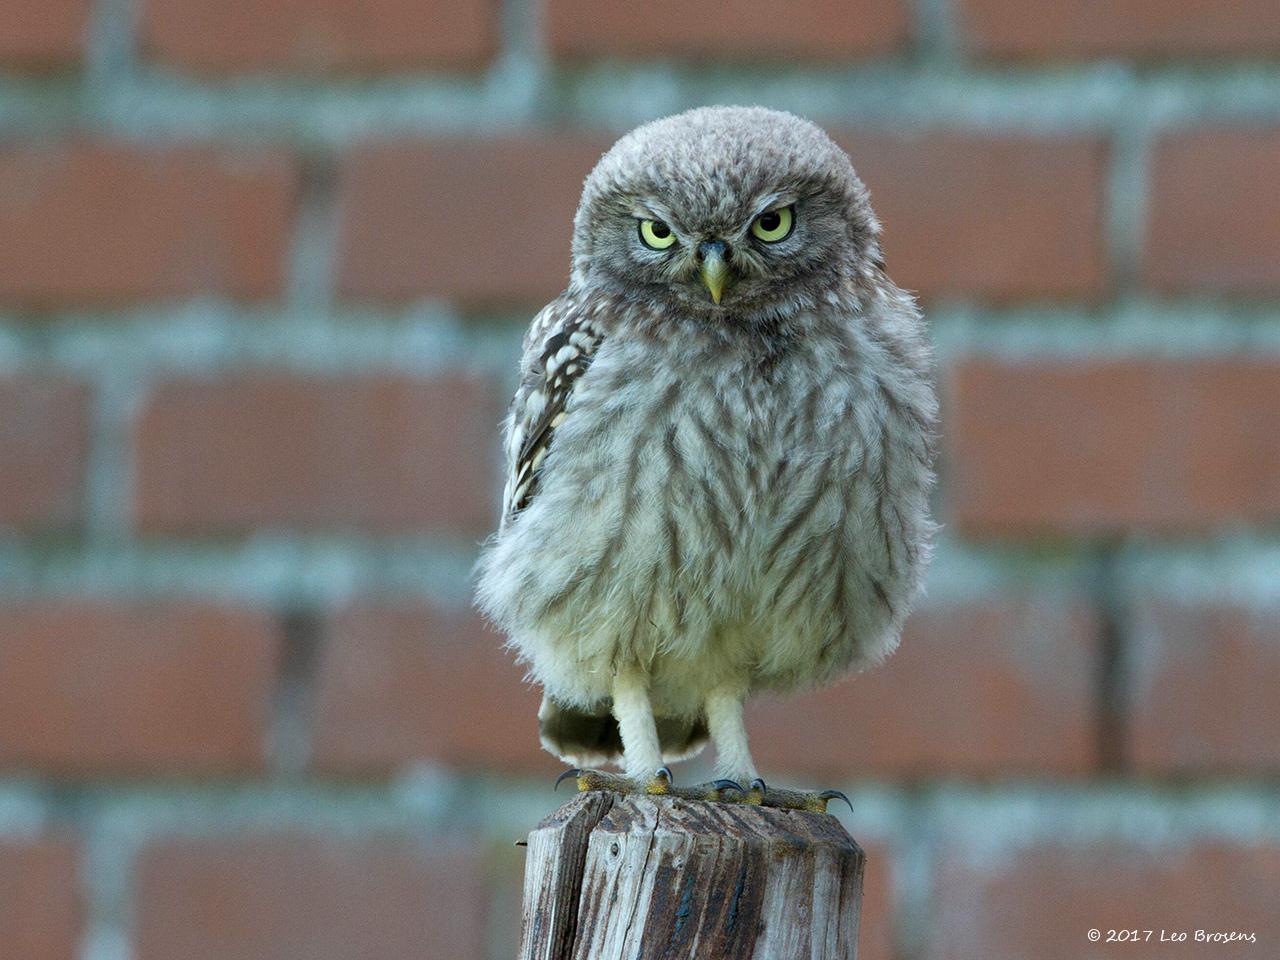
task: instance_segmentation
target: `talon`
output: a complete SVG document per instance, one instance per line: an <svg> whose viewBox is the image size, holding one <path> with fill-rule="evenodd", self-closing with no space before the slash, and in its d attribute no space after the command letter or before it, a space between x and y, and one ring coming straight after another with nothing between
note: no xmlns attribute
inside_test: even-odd
<svg viewBox="0 0 1280 960"><path fill-rule="evenodd" d="M718 779L713 781L711 785L718 791L722 790L731 789L741 794L747 793L737 781L730 779Z"/></svg>
<svg viewBox="0 0 1280 960"><path fill-rule="evenodd" d="M824 790L816 796L822 803L822 812L826 812L826 804L833 799L839 799L846 803L852 813L854 809L850 800L843 792L836 790Z"/></svg>
<svg viewBox="0 0 1280 960"><path fill-rule="evenodd" d="M653 795L665 795L669 793L673 781L673 777L672 773L668 767L663 766L656 771L653 778L646 786L646 793Z"/></svg>
<svg viewBox="0 0 1280 960"><path fill-rule="evenodd" d="M766 793L768 788L765 782L762 778L757 777L751 781L748 791L745 798L745 802L752 805L762 805Z"/></svg>
<svg viewBox="0 0 1280 960"><path fill-rule="evenodd" d="M566 779L579 777L582 773L581 769L572 768L565 771L558 776L554 785L553 790L557 790L561 783ZM580 791L584 788L580 783L579 787Z"/></svg>

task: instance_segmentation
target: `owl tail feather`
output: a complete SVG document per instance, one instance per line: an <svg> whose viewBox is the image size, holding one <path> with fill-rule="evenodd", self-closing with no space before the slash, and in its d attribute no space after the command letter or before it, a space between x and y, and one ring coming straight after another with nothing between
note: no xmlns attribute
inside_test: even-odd
<svg viewBox="0 0 1280 960"><path fill-rule="evenodd" d="M602 701L596 709L586 710L566 706L544 696L538 715L541 741L546 750L564 761L579 767L589 767L609 762L621 762L623 747L617 722L610 710L610 701ZM705 745L709 735L705 718L655 717L664 762L674 762L695 756Z"/></svg>

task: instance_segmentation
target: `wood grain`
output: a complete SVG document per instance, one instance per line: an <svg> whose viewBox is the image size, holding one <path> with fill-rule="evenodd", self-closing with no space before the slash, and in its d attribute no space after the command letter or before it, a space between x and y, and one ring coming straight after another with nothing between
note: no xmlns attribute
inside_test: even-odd
<svg viewBox="0 0 1280 960"><path fill-rule="evenodd" d="M674 960L697 957L701 960L851 960L855 957L865 855L832 815L745 805L594 791L580 794L545 819L529 836L520 960Z"/></svg>

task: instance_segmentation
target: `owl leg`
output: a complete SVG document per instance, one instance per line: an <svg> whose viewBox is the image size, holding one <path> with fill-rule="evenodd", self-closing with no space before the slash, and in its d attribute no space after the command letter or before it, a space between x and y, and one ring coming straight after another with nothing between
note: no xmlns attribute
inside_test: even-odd
<svg viewBox="0 0 1280 960"><path fill-rule="evenodd" d="M622 762L627 776L618 776L598 771L573 769L562 773L556 784L571 776L575 778L580 791L606 790L618 793L643 793L665 795L673 792L671 771L663 765L660 740L649 694L647 678L639 670L632 669L618 672L612 687L612 713L616 720L622 747Z"/></svg>
<svg viewBox="0 0 1280 960"><path fill-rule="evenodd" d="M623 764L629 778L640 781L656 777L659 770L664 769L659 737L649 695L647 680L637 669L619 671L613 682L613 713L617 721L623 748Z"/></svg>
<svg viewBox="0 0 1280 960"><path fill-rule="evenodd" d="M722 781L688 787L674 787L670 770L663 765L661 742L651 704L646 676L638 671L619 672L612 687L612 711L617 723L623 750L623 761L626 777L593 770L572 769L562 773L556 784L571 777L575 779L580 791L603 790L625 794L669 795L686 799L707 800L725 799L724 791L731 788L735 794L742 794L741 787Z"/></svg>
<svg viewBox="0 0 1280 960"><path fill-rule="evenodd" d="M716 770L718 776L745 784L758 779L758 772L750 754L744 718L744 695L736 690L717 689L707 697L705 707L709 731L716 748Z"/></svg>
<svg viewBox="0 0 1280 960"><path fill-rule="evenodd" d="M719 776L729 781L735 781L747 787L730 798L750 804L782 808L825 812L828 801L839 798L848 803L848 798L838 791L794 791L768 787L759 776L750 754L744 716L744 696L740 691L719 689L708 696L705 706L709 730L717 750L716 767Z"/></svg>

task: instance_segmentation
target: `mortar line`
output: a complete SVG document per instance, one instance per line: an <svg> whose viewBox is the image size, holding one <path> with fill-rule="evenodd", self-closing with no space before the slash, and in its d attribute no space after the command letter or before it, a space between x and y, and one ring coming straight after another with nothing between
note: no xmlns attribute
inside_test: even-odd
<svg viewBox="0 0 1280 960"><path fill-rule="evenodd" d="M299 159L298 187L284 283L284 308L287 315L301 318L327 316L333 309L340 238L340 216L337 193L339 160L330 149L311 149L303 152Z"/></svg>
<svg viewBox="0 0 1280 960"><path fill-rule="evenodd" d="M952 0L911 0L909 7L912 19L912 44L915 55L920 60L942 66L958 66L963 63L962 52L963 42L958 21L958 13Z"/></svg>
<svg viewBox="0 0 1280 960"><path fill-rule="evenodd" d="M1141 278L1150 191L1150 166L1156 133L1152 125L1137 115L1141 108L1135 104L1133 115L1116 124L1108 141L1109 151L1104 198L1105 209L1104 226L1108 259L1111 266L1113 286L1121 296L1140 297L1143 292Z"/></svg>
<svg viewBox="0 0 1280 960"><path fill-rule="evenodd" d="M1130 712L1130 685L1128 612L1119 587L1117 552L1113 545L1103 545L1096 551L1091 588L1092 598L1098 620L1098 660L1095 675L1094 701L1096 746L1099 769L1104 775L1123 774L1127 771Z"/></svg>
<svg viewBox="0 0 1280 960"><path fill-rule="evenodd" d="M304 779L307 773L312 754L315 699L315 684L324 642L325 615L311 603L294 604L282 611L279 620L282 636L282 647L271 698L267 737L268 769L276 776L288 779Z"/></svg>
<svg viewBox="0 0 1280 960"><path fill-rule="evenodd" d="M136 74L138 39L142 0L92 0L88 26L86 31L83 88L91 99L114 85L125 81Z"/></svg>

